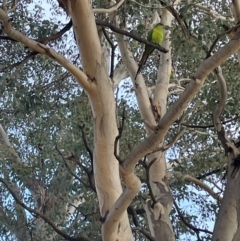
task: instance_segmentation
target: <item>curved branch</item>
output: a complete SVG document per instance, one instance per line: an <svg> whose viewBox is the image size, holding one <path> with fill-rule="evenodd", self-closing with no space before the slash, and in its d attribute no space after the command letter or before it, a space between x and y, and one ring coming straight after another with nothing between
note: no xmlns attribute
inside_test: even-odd
<svg viewBox="0 0 240 241"><path fill-rule="evenodd" d="M226 154L229 152L233 152L233 161L232 166L234 166L234 167L231 173L231 177L234 178L239 168L239 151L235 148L235 144L229 139L225 131L223 126L221 124L220 120L220 116L224 108L225 104L227 100L227 89L226 82L224 78L220 67L215 71L217 75L218 82L220 95L220 100L217 105L214 111L213 116L213 120L215 128L217 131L218 137L221 142Z"/></svg>
<svg viewBox="0 0 240 241"><path fill-rule="evenodd" d="M123 192L112 207L111 208L108 213L106 213L105 227L104 228L110 232L117 229L118 225L119 225L119 221L124 213L127 209L127 208L130 204L139 191L141 187L141 182L137 176L133 173L129 174L125 174L122 170L121 173L122 179L126 186L126 187L123 191ZM121 165L120 168L121 170Z"/></svg>
<svg viewBox="0 0 240 241"><path fill-rule="evenodd" d="M220 117L223 110L225 106L227 99L227 87L225 79L222 73L221 67L218 67L218 68L215 72L217 76L218 83L219 89L219 94L220 94L218 103L217 104L213 113L213 120L214 126L217 132L219 140L220 140L224 149L227 154L228 150L228 144L230 141L226 134L224 129L220 121Z"/></svg>
<svg viewBox="0 0 240 241"><path fill-rule="evenodd" d="M37 52L38 52L48 57L57 62L67 69L77 80L80 85L87 91L90 92L92 89L92 85L90 86L87 75L80 70L68 60L63 56L57 53L57 52L43 44L37 42L28 38L24 35L18 31L12 28L11 21L10 23L9 18L5 12L1 9L0 10L0 19L2 22L4 26L3 31L10 37L14 39Z"/></svg>
<svg viewBox="0 0 240 241"><path fill-rule="evenodd" d="M215 46L221 37L225 36L226 35L230 36L228 37L232 36L232 38L233 38L237 30L240 26L240 24L238 24L233 27L232 28L228 28L228 26L224 25L223 26L223 27L226 31L218 35L216 39L213 42L211 46L206 55L206 58L210 57Z"/></svg>
<svg viewBox="0 0 240 241"><path fill-rule="evenodd" d="M69 30L71 29L72 25L72 20L70 20L60 31L55 34L50 36L37 39L35 39L35 41L46 44L47 43L51 41L53 41L59 38L65 33Z"/></svg>
<svg viewBox="0 0 240 241"><path fill-rule="evenodd" d="M216 193L207 185L199 180L189 175L183 175L183 174L179 172L175 172L173 173L176 178L193 183L198 186L205 190L208 193L215 199L219 201L223 200L222 199L222 197L221 197Z"/></svg>
<svg viewBox="0 0 240 241"><path fill-rule="evenodd" d="M119 2L112 6L110 7L112 8L104 9L106 8L93 9L93 12L96 13L112 13L118 10L125 1L126 0L120 0Z"/></svg>
<svg viewBox="0 0 240 241"><path fill-rule="evenodd" d="M152 202L151 207L154 208L154 207L157 202L157 200L156 199L150 183L150 169L151 167L157 159L158 158L154 158L154 159L150 161L148 165L146 165L146 180L147 178L146 182L149 190L149 192Z"/></svg>
<svg viewBox="0 0 240 241"><path fill-rule="evenodd" d="M145 126L148 133L152 132L152 129L145 123L149 123L151 125L156 124L151 108L149 108L151 105L149 98L148 91L144 80L142 75L140 74L137 81L133 81L137 71L138 67L137 63L134 59L133 53L129 50L129 46L127 40L126 42L123 36L119 34L115 34L121 54L122 58L122 60L132 80L133 86L135 87L135 91L139 109L140 111L141 116L144 121ZM142 157L138 159L139 161Z"/></svg>
<svg viewBox="0 0 240 241"><path fill-rule="evenodd" d="M234 166L234 167L231 173L231 177L234 178L239 168L239 150L236 148L234 143L228 138L227 134L224 129L225 128L221 125L220 118L221 114L223 110L227 100L227 87L225 79L222 73L222 71L220 67L218 67L218 68L215 72L217 76L218 83L220 96L219 101L213 113L213 118L214 126L217 132L218 137L221 142L226 154L229 152L233 152L233 161L232 166Z"/></svg>

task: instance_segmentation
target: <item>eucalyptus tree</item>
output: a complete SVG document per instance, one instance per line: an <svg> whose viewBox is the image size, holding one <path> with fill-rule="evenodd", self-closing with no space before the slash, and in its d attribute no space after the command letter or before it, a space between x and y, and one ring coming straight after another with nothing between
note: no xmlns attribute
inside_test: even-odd
<svg viewBox="0 0 240 241"><path fill-rule="evenodd" d="M1 81L0 138L1 192L0 233L3 240L169 240L192 240L235 241L240 239L239 218L239 152L238 131L239 66L240 46L239 31L240 1L146 1L124 0L114 1L64 0L41 2L3 0L0 9L1 28L0 33L1 44L0 75ZM147 33L158 21L165 25L165 38L161 47L146 41ZM156 48L139 75L135 78L144 43Z"/></svg>

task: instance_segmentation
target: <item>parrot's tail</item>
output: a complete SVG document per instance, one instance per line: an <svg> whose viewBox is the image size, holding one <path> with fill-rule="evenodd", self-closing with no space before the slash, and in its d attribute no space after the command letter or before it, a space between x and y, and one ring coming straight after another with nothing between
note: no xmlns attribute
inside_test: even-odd
<svg viewBox="0 0 240 241"><path fill-rule="evenodd" d="M135 81L137 77L140 72L140 71L142 67L146 62L149 55L143 54L143 55L138 65L139 66L136 74L135 79Z"/></svg>

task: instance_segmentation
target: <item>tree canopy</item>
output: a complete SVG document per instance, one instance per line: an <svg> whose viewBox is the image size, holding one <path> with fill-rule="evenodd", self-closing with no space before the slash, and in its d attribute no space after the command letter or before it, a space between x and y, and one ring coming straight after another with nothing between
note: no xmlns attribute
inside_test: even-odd
<svg viewBox="0 0 240 241"><path fill-rule="evenodd" d="M27 0L17 1L3 0L0 7L0 81L0 236L2 240L50 240L127 240L191 240L236 241L240 239L239 218L239 194L240 176L238 170L240 164L239 135L239 41L240 1L177 1L121 0L117 1L97 0L53 0L33 2ZM159 46L147 41L147 33L157 22L163 22L165 30L165 41ZM139 60L144 50L144 43L156 48L135 80Z"/></svg>

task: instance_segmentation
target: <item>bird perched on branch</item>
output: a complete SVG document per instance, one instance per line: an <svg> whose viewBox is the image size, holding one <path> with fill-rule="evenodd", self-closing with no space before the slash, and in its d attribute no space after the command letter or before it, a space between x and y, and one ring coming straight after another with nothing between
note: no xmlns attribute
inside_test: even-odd
<svg viewBox="0 0 240 241"><path fill-rule="evenodd" d="M164 25L161 23L159 23L155 25L154 28L149 31L148 35L147 40L153 43L161 45L164 39L165 32L164 31ZM142 67L146 62L148 58L149 55L153 52L155 48L151 46L147 45L145 45L145 49L141 59L138 65L139 66L135 77L135 80L138 74L139 74Z"/></svg>

